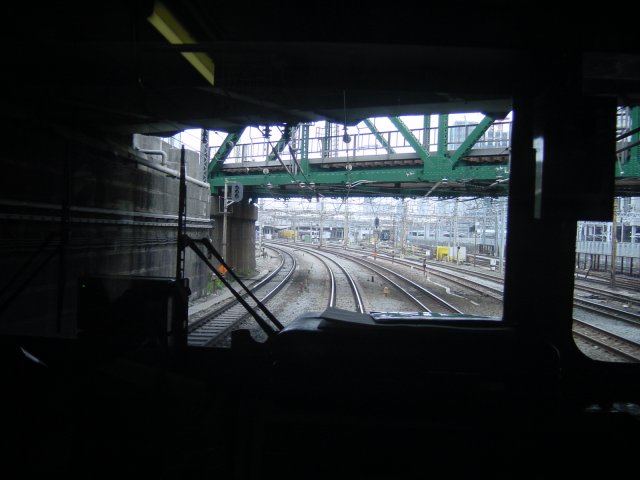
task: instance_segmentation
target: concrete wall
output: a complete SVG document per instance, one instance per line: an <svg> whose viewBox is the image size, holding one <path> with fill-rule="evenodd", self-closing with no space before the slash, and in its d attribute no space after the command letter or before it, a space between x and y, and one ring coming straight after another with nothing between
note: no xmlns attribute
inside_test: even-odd
<svg viewBox="0 0 640 480"><path fill-rule="evenodd" d="M132 143L134 150L163 150L167 155L166 162L166 166L172 170L179 171L180 163L180 148L172 147L164 138L137 134L132 135ZM186 171L187 177L202 180L202 169L200 165L199 153L186 149L187 156ZM145 153L141 151L137 151L141 157L149 159L157 163L161 163L161 155Z"/></svg>
<svg viewBox="0 0 640 480"><path fill-rule="evenodd" d="M90 139L77 132L64 134L26 128L3 133L13 140L0 155L0 262L0 333L75 337L78 280L81 276L110 274L175 277L177 220L179 182L177 178L136 163L132 147L132 138ZM189 181L187 185L187 233L195 237L211 236L211 222L209 216L210 189ZM186 275L190 280L193 299L205 293L209 276L205 265L191 252L186 253ZM181 150L167 148L169 167L177 168ZM193 171L197 171L198 153L187 151L187 161ZM160 156L147 156L149 160L160 163Z"/></svg>

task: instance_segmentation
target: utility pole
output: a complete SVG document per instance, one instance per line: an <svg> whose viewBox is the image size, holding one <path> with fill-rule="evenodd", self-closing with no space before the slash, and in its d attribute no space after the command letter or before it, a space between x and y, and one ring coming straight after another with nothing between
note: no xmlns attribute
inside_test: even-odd
<svg viewBox="0 0 640 480"><path fill-rule="evenodd" d="M499 218L498 220L499 212L497 202L497 198L494 202L492 199L492 201L494 208L495 217L494 224L494 247L495 251L494 252L494 256L498 256L498 258L500 253L499 250L499 243L498 239L499 231Z"/></svg>
<svg viewBox="0 0 640 480"><path fill-rule="evenodd" d="M294 212L293 220L293 224L294 236L293 234L294 243L296 243L298 239L299 229L297 216Z"/></svg>
<svg viewBox="0 0 640 480"><path fill-rule="evenodd" d="M478 204L476 200L475 204L474 217L474 229L473 233L474 237L474 269L476 266L476 262L478 254L477 242L478 236L478 218L477 220L478 212Z"/></svg>
<svg viewBox="0 0 640 480"><path fill-rule="evenodd" d="M396 246L396 230L395 217L395 213L392 217L392 247L394 252L395 252Z"/></svg>
<svg viewBox="0 0 640 480"><path fill-rule="evenodd" d="M323 245L324 221L324 203L322 200L320 203L321 208L319 230L320 228L319 237L319 246L321 249Z"/></svg>
<svg viewBox="0 0 640 480"><path fill-rule="evenodd" d="M343 236L344 234L343 243L344 248L348 248L349 234L349 216L348 201L345 201L345 218L344 229Z"/></svg>
<svg viewBox="0 0 640 480"><path fill-rule="evenodd" d="M614 197L614 206L612 226L611 241L611 279L610 286L615 289L616 281L616 275L617 235L617 224L618 202L618 197Z"/></svg>
<svg viewBox="0 0 640 480"><path fill-rule="evenodd" d="M452 233L454 238L453 243L454 250L456 255L456 263L459 264L459 258L458 235L458 213L459 199L460 198L456 197L454 205L453 226Z"/></svg>
<svg viewBox="0 0 640 480"><path fill-rule="evenodd" d="M225 261L227 261L227 249L228 225L227 227L228 219L228 207L232 204L241 201L243 197L243 185L237 182L231 182L232 190L231 199L229 199L228 187L229 183L225 177L224 188L224 202L223 217L222 250L222 256Z"/></svg>
<svg viewBox="0 0 640 480"><path fill-rule="evenodd" d="M449 218L446 224L448 227L448 231L447 246L448 246L450 250L452 246L452 232L453 228L451 218Z"/></svg>
<svg viewBox="0 0 640 480"><path fill-rule="evenodd" d="M259 249L261 252L262 247L263 237L263 218L262 220L263 212L263 200L261 197L258 202L258 222L259 226L258 237L258 243Z"/></svg>
<svg viewBox="0 0 640 480"><path fill-rule="evenodd" d="M506 228L506 210L507 202L503 200L500 209L500 255L499 259L500 265L500 273L504 274L504 257L505 257L504 253L505 241L504 242L505 236Z"/></svg>
<svg viewBox="0 0 640 480"><path fill-rule="evenodd" d="M228 181L225 177L224 186L224 191L223 206L224 204L223 213L223 221L222 244L222 256L223 260L227 261L227 232L228 200Z"/></svg>
<svg viewBox="0 0 640 480"><path fill-rule="evenodd" d="M481 245L486 245L486 239L487 217L488 204L487 200L489 200L485 198L483 202L483 211L482 226L482 230Z"/></svg>
<svg viewBox="0 0 640 480"><path fill-rule="evenodd" d="M377 247L379 236L379 218L377 215L374 220L374 261L377 257Z"/></svg>
<svg viewBox="0 0 640 480"><path fill-rule="evenodd" d="M477 239L478 235L476 231L475 230L473 234L474 236L474 257L473 255L474 261L474 265L473 263L474 268L476 267L477 253Z"/></svg>
<svg viewBox="0 0 640 480"><path fill-rule="evenodd" d="M407 220L408 204L403 200L402 226L401 233L401 254L405 256L406 250L406 241L407 231L406 233Z"/></svg>

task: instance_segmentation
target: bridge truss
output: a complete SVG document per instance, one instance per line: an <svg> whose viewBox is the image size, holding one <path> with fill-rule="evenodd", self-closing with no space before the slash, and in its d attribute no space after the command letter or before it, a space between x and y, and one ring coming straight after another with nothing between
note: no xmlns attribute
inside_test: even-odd
<svg viewBox="0 0 640 480"><path fill-rule="evenodd" d="M223 193L225 183L243 183L246 198L328 198L369 197L417 198L433 195L440 197L497 197L507 195L509 186L511 130L510 114L503 119L496 119L488 115L480 115L479 122L450 122L449 115L426 115L418 117L367 119L352 127L324 122L266 127L261 128L262 139L248 143L239 143L245 129L229 132L211 157L208 179L214 196ZM640 181L639 129L640 115L637 108L619 112L615 170L617 194L624 195L627 190L636 192ZM416 119L421 125L415 128Z"/></svg>

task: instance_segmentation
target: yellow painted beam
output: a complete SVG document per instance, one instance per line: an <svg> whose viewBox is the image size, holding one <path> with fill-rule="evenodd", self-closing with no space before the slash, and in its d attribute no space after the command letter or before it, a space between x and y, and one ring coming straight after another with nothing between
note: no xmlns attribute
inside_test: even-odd
<svg viewBox="0 0 640 480"><path fill-rule="evenodd" d="M195 40L173 15L162 2L155 2L153 12L147 19L171 44L177 45L196 44ZM211 85L214 85L214 63L206 53L198 52L183 52L182 54L187 60Z"/></svg>

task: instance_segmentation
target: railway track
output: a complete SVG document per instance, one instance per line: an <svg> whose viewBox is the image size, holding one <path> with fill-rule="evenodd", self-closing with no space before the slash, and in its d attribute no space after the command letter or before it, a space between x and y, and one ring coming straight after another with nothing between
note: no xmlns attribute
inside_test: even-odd
<svg viewBox="0 0 640 480"><path fill-rule="evenodd" d="M606 351L612 356L626 362L640 362L640 344L588 323L574 318L573 332L575 337L577 337L588 343Z"/></svg>
<svg viewBox="0 0 640 480"><path fill-rule="evenodd" d="M480 292L497 299L502 300L502 277L488 272L472 271L453 265L441 266L434 262L428 262L428 272L444 279L475 291ZM640 308L640 300L631 296L604 290L591 286L580 280L576 280L575 291L596 295L600 298L621 303L633 308ZM617 309L609 306L603 306L585 299L575 298L576 307L583 307L592 311L598 310L611 318L638 320L638 315L628 310ZM421 266L415 261L394 259L395 262L417 268ZM391 260L389 256L385 255L381 257ZM452 276L451 272L455 272L456 276Z"/></svg>
<svg viewBox="0 0 640 480"><path fill-rule="evenodd" d="M590 286L576 280L574 288L576 292L582 292L603 299L615 301L627 306L629 308L633 308L640 309L640 298L637 296L632 296L618 292L606 291L596 287Z"/></svg>
<svg viewBox="0 0 640 480"><path fill-rule="evenodd" d="M236 298L226 302L209 314L198 320L189 324L187 340L189 346L200 347L207 347L230 331L239 323L250 315L245 306ZM263 304L269 301L291 278L296 268L296 262L294 256L284 250L271 247L283 258L280 264L276 269L263 279L251 286L250 290L254 296L260 300ZM259 304L247 293L243 291L238 293L254 311Z"/></svg>
<svg viewBox="0 0 640 480"><path fill-rule="evenodd" d="M580 308L592 312L599 314L603 314L607 317L622 321L635 326L640 327L640 315L634 312L617 308L592 301L583 299L574 299L574 307Z"/></svg>
<svg viewBox="0 0 640 480"><path fill-rule="evenodd" d="M587 323L581 319L573 317L575 337L610 353L621 361L640 362L640 346L632 340L600 327ZM484 291L488 284L483 283L480 289L473 286L473 277L477 277L484 282L488 281L495 283L502 280L497 275L483 272L472 272L454 265L442 267L428 263L428 271L433 275L438 275L450 281L472 289L476 291ZM576 298L574 304L576 308L588 311L603 318L625 323L635 327L640 327L640 315L628 309L618 308L585 299ZM605 300L611 300L635 307L640 304L636 299L623 294L604 291L581 283L576 286L576 290L591 293ZM384 254L377 257L413 268L423 268L419 263L408 260L398 259ZM487 291L494 298L502 299L502 292L500 287L488 287ZM362 255L362 250L350 250L354 255ZM463 275L461 279L453 278L453 275Z"/></svg>
<svg viewBox="0 0 640 480"><path fill-rule="evenodd" d="M353 310L363 314L364 306L360 292L356 282L346 269L338 262L318 252L309 249L297 248L313 256L321 262L326 269L330 279L330 294L327 303L327 307L336 307L348 310ZM331 265L332 263L337 268L337 272ZM351 292L350 296L345 294L347 291Z"/></svg>
<svg viewBox="0 0 640 480"><path fill-rule="evenodd" d="M363 259L354 257L335 250L329 250L328 253L348 260L374 273L392 286L398 291L407 296L421 311L428 312L437 311L440 313L462 313L459 309L452 305L444 299L410 279L392 270ZM319 254L319 251L308 248L299 248L314 254ZM326 257L326 253L322 253L322 255Z"/></svg>
<svg viewBox="0 0 640 480"><path fill-rule="evenodd" d="M293 255L276 246L302 251L313 256L324 265L331 280L330 296L327 300L327 306L337 306L344 309L345 301L343 294L341 303L337 300L341 293L350 291L354 301L347 309L364 312L363 303L356 283L342 263L331 256L335 256L351 261L383 278L389 283L412 299L420 311L438 311L442 313L462 313L461 311L410 279L374 261L362 258L362 250L349 253L327 249L321 251L311 248L297 246L293 249L288 245L281 245L270 243L270 248L277 249L284 258L278 272L285 271L289 275L281 274L279 276L290 278L295 268L295 260ZM578 318L574 318L574 333L576 338L594 346L625 362L640 362L640 345L628 339ZM229 306L219 309L189 328L189 345L206 346L214 343L215 339L227 333L239 322L248 316L245 308L235 302L234 310ZM632 322L636 326L640 326L640 319L637 314L581 299L576 299L576 307L589 310L601 316L619 321ZM451 281L451 275L470 273L454 267L447 275L446 268L440 267L439 274ZM423 268L415 262L393 258L393 262L416 268ZM263 296L265 302L282 286L260 289L260 292L269 290L269 294ZM495 282L496 275L480 273L479 277ZM459 283L464 286L473 281L466 278ZM274 279L270 279L271 284L282 282ZM291 264L285 265L287 256ZM617 300L628 300L628 296L623 298ZM433 273L431 265L428 270Z"/></svg>
<svg viewBox="0 0 640 480"><path fill-rule="evenodd" d="M589 276L580 275L580 281L587 282L598 284L609 285L611 284L611 276L610 272L590 272ZM631 290L640 291L640 278L628 277L616 275L615 284L616 287L623 288Z"/></svg>
<svg viewBox="0 0 640 480"><path fill-rule="evenodd" d="M487 296L498 300L502 300L502 278L495 274L488 273L477 271L471 272L467 270L450 265L443 267L432 261L427 263L427 274L437 277L478 293L483 296ZM378 253L377 258L383 259L412 268L422 270L422 265L415 261L400 259L388 254L382 254ZM346 249L357 255L363 253L363 250L351 249ZM452 270L458 273L455 277L450 274ZM368 256L371 252L365 252ZM480 283L478 279L482 280Z"/></svg>

